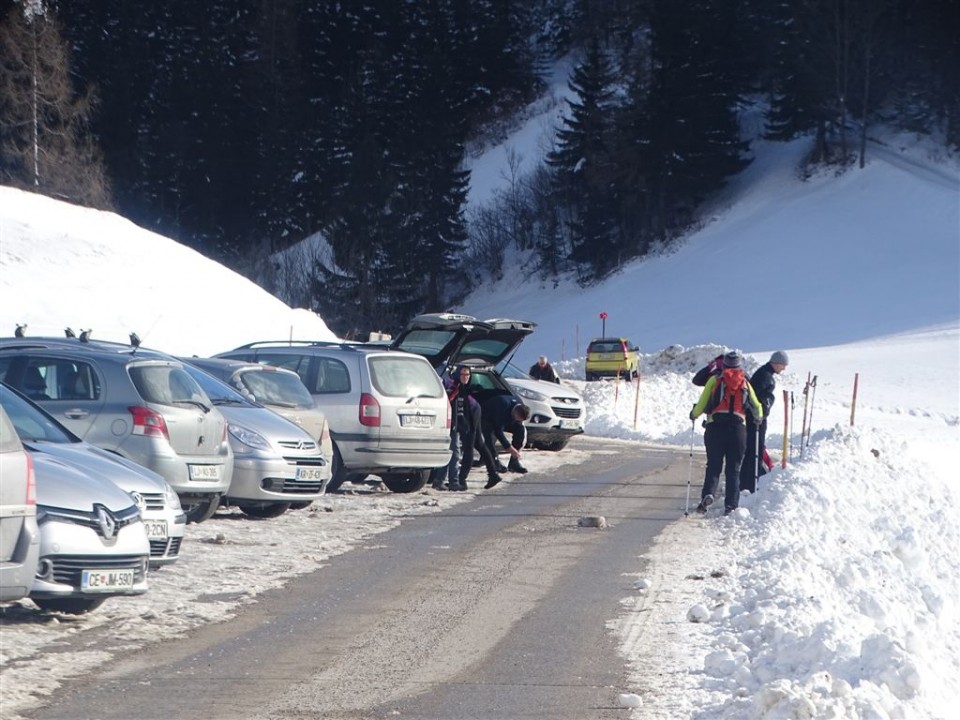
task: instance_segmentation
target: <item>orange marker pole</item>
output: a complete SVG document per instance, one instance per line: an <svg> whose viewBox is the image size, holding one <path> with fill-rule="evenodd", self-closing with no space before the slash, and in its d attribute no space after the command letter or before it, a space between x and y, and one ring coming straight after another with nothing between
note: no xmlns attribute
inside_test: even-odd
<svg viewBox="0 0 960 720"><path fill-rule="evenodd" d="M789 394L787 390L783 390L784 420L784 427L782 449L781 467L786 468L787 464L788 452L789 430Z"/></svg>
<svg viewBox="0 0 960 720"><path fill-rule="evenodd" d="M858 383L859 373L855 373L855 377L854 381L852 401L851 405L850 426L852 427L854 426L856 405L858 389Z"/></svg>
<svg viewBox="0 0 960 720"><path fill-rule="evenodd" d="M616 377L615 395L614 402L614 408L616 407L618 396L620 377L620 367L618 366Z"/></svg>

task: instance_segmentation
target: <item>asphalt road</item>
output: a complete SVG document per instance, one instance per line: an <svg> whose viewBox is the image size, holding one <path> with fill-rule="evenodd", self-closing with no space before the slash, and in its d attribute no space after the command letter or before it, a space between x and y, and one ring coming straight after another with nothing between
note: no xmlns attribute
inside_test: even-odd
<svg viewBox="0 0 960 720"><path fill-rule="evenodd" d="M652 539L668 523L677 520L686 485L687 453L638 445L592 442L578 446L592 452L592 461L557 471L553 477L531 474L450 510L406 519L401 525L372 539L372 545L335 557L320 571L294 579L281 590L266 592L231 621L203 627L190 637L159 644L68 685L50 698L52 703L25 716L32 718L171 718L207 720L250 718L349 720L382 718L423 719L584 720L625 717L615 700L626 683L626 668L606 623L617 617ZM604 516L608 528L579 527L579 518Z"/></svg>

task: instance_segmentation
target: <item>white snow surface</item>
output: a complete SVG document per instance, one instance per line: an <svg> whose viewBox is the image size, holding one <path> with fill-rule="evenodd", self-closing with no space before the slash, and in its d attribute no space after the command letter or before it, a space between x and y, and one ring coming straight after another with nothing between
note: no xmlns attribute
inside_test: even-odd
<svg viewBox="0 0 960 720"><path fill-rule="evenodd" d="M741 348L751 372L780 348L792 358L777 387L795 397L785 434L782 395L774 407L767 443L777 461L786 434L789 464L762 478L760 489L731 516L683 516L683 508L623 585L619 616L608 619L631 677L628 686L612 691L610 701L632 718L949 718L960 695L960 533L956 520L960 451L960 181L956 160L911 136L890 136L872 146L867 168L800 181L795 167L804 146L759 144L756 163L731 188L708 222L674 252L628 265L606 283L584 289L571 282L541 284L517 255L503 281L474 293L460 310L482 317L523 317L539 324L517 356L521 367L546 351L567 383L583 391L588 411L586 435L561 453L524 453L532 474L589 460L593 438L693 448L691 507L702 483L702 429L692 430L687 414L698 394L690 374L724 347ZM320 317L287 307L244 279L174 242L117 217L0 187L0 325L6 335L25 322L31 335L59 334L65 326L93 329L96 338L122 340L134 330L151 346L182 354L209 354L258 339L333 337ZM188 529L180 562L150 575L151 590L140 598L114 599L84 618L39 613L28 600L6 606L0 616L0 714L7 720L36 705L65 681L159 639L174 637L204 623L223 621L263 593L353 547L376 547L376 535L412 516L471 502L472 493L392 495L371 484L270 521L254 522L230 512ZM600 330L599 311L608 311L607 334L628 336L642 347L641 375L637 383L583 383L583 348ZM807 374L818 378L808 415L812 432L800 459L800 431ZM79 647L61 653L66 638L85 638ZM851 408L855 375L859 383L854 422Z"/></svg>

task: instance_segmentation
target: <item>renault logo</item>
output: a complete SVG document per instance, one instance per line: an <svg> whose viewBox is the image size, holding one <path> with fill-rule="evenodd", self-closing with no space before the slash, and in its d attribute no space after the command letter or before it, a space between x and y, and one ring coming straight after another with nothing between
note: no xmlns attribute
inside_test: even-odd
<svg viewBox="0 0 960 720"><path fill-rule="evenodd" d="M95 514L101 535L106 539L111 539L115 536L117 528L117 522L113 515L108 509L101 505L95 505Z"/></svg>

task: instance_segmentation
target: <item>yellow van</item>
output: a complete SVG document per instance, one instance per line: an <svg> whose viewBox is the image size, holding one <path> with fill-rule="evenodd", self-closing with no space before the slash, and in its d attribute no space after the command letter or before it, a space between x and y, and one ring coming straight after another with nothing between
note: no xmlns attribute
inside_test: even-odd
<svg viewBox="0 0 960 720"><path fill-rule="evenodd" d="M639 354L639 348L635 346L626 338L599 338L591 341L587 349L585 376L587 381L595 380L605 376L632 378L638 376Z"/></svg>

